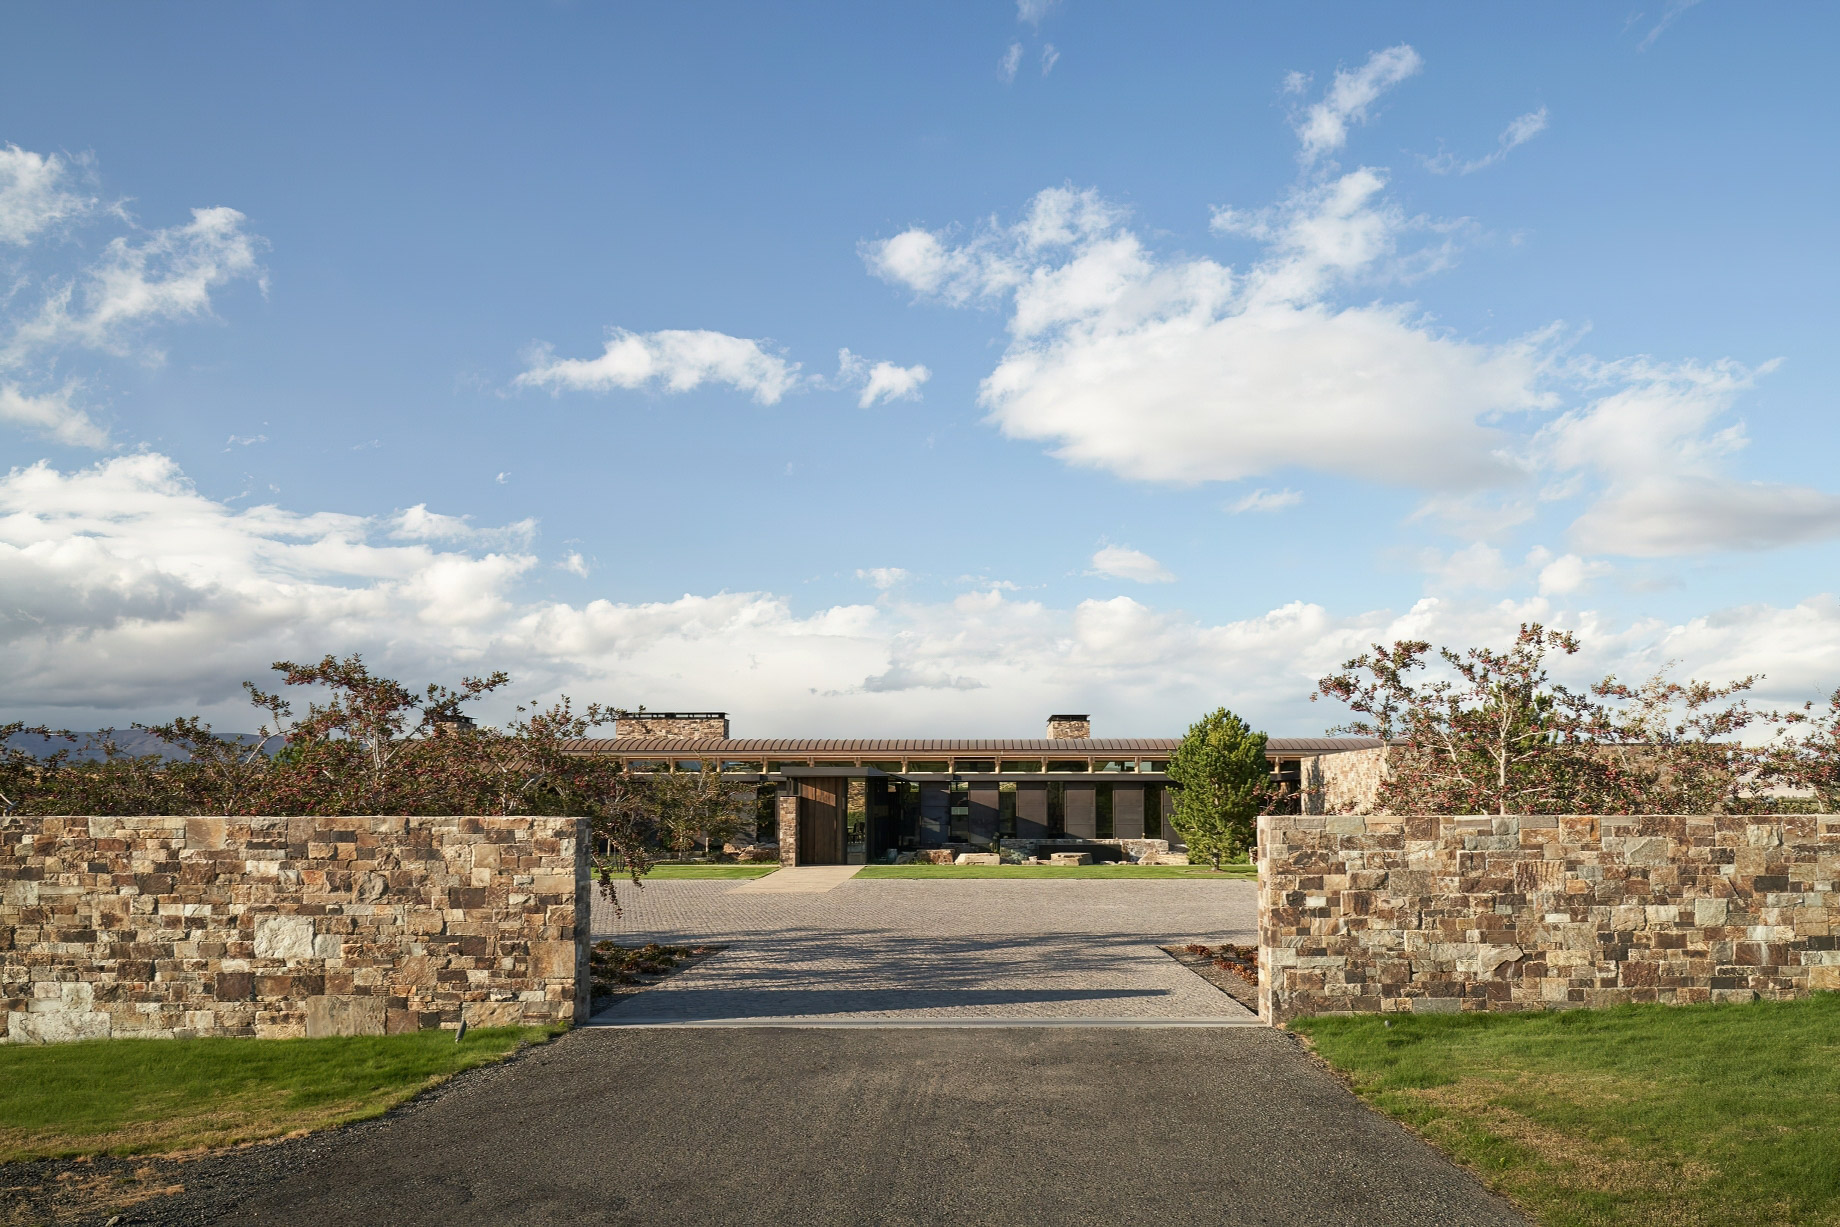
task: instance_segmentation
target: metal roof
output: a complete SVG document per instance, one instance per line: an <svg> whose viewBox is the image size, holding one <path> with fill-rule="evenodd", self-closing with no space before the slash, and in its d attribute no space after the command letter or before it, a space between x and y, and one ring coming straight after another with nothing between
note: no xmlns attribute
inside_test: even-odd
<svg viewBox="0 0 1840 1227"><path fill-rule="evenodd" d="M691 757L801 755L1019 754L1088 756L1129 753L1169 754L1180 744L1177 738L1041 739L807 739L803 738L693 739L643 736L639 737L576 739L563 744L566 752L601 754L609 753ZM1377 748L1383 743L1374 738L1269 738L1266 751L1271 754L1318 754Z"/></svg>

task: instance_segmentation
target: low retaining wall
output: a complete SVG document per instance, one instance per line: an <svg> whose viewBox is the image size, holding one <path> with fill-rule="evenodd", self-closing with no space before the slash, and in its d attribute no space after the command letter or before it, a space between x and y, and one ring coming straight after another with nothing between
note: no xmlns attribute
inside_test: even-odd
<svg viewBox="0 0 1840 1227"><path fill-rule="evenodd" d="M1271 815L1259 822L1261 1016L1273 1023L1321 1013L1501 1011L1656 1002L1678 1003L1796 997L1814 990L1840 990L1840 815L1797 815L1762 820L1741 816L1402 817L1389 815Z"/></svg>
<svg viewBox="0 0 1840 1227"><path fill-rule="evenodd" d="M426 1028L563 1022L586 1018L588 1004L589 839L585 820L529 817L102 818L34 817L0 819L0 1038L16 1043L124 1036L387 1034Z"/></svg>

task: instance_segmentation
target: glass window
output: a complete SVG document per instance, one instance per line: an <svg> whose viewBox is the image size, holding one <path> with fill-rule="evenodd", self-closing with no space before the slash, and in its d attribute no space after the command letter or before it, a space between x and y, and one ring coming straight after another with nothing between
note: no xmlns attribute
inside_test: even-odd
<svg viewBox="0 0 1840 1227"><path fill-rule="evenodd" d="M1101 839L1112 839L1114 834L1113 813L1113 786L1105 783L1094 786L1095 798L1095 837Z"/></svg>
<svg viewBox="0 0 1840 1227"><path fill-rule="evenodd" d="M777 772L789 767L804 767L809 765L806 760L776 760L768 762L767 767L770 772Z"/></svg>
<svg viewBox="0 0 1840 1227"><path fill-rule="evenodd" d="M1140 769L1145 772L1166 773L1168 769L1168 759L1151 759L1140 761Z"/></svg>
<svg viewBox="0 0 1840 1227"><path fill-rule="evenodd" d="M945 773L950 769L947 762L943 760L908 760L906 771L912 773Z"/></svg>
<svg viewBox="0 0 1840 1227"><path fill-rule="evenodd" d="M1093 763L1093 770L1103 772L1117 773L1124 772L1136 772L1136 760L1104 760Z"/></svg>
<svg viewBox="0 0 1840 1227"><path fill-rule="evenodd" d="M1018 786L1013 782L999 783L999 802L998 835L1004 838L1014 838L1018 835L1016 798Z"/></svg>
<svg viewBox="0 0 1840 1227"><path fill-rule="evenodd" d="M1090 771L1089 760L1049 760L1046 765L1047 772L1054 773L1068 773L1072 772L1083 773Z"/></svg>
<svg viewBox="0 0 1840 1227"><path fill-rule="evenodd" d="M949 799L949 839L960 841L969 841L969 820L968 785L962 782L951 784Z"/></svg>
<svg viewBox="0 0 1840 1227"><path fill-rule="evenodd" d="M1145 839L1163 839L1162 797L1163 786L1159 784L1145 785L1143 806L1145 833Z"/></svg>
<svg viewBox="0 0 1840 1227"><path fill-rule="evenodd" d="M681 772L700 772L705 764L700 760L676 760L675 769Z"/></svg>
<svg viewBox="0 0 1840 1227"><path fill-rule="evenodd" d="M892 774L898 774L902 772L902 763L897 760L877 760L873 761L865 761L862 766L875 769Z"/></svg>
<svg viewBox="0 0 1840 1227"><path fill-rule="evenodd" d="M640 772L655 772L668 770L668 763L662 760L636 759L627 761L626 767L629 771Z"/></svg>
<svg viewBox="0 0 1840 1227"><path fill-rule="evenodd" d="M763 765L760 761L744 760L722 760L720 770L725 773L758 773L762 771Z"/></svg>
<svg viewBox="0 0 1840 1227"><path fill-rule="evenodd" d="M1065 785L1058 783L1049 783L1047 787L1047 818L1048 834L1050 838L1059 838L1065 836Z"/></svg>
<svg viewBox="0 0 1840 1227"><path fill-rule="evenodd" d="M995 759L956 759L954 767L955 771L961 773L993 773L996 769Z"/></svg>
<svg viewBox="0 0 1840 1227"><path fill-rule="evenodd" d="M1042 771L1043 765L1042 760L1002 760L1001 771L1009 773L1038 773Z"/></svg>

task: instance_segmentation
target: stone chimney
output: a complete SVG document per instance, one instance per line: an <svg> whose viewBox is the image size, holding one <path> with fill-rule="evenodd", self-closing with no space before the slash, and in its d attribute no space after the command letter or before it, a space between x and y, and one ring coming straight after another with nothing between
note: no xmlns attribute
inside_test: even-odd
<svg viewBox="0 0 1840 1227"><path fill-rule="evenodd" d="M1086 714L1056 714L1048 716L1047 725L1047 738L1052 739L1066 739L1087 740L1091 738L1090 717Z"/></svg>
<svg viewBox="0 0 1840 1227"><path fill-rule="evenodd" d="M729 734L728 718L726 712L653 712L642 710L636 711L620 711L616 713L615 734L616 739L635 738L659 738L689 742L727 739Z"/></svg>

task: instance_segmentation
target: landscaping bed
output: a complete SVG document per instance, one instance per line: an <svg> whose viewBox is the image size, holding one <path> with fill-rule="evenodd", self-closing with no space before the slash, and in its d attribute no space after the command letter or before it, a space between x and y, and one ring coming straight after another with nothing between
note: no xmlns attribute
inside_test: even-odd
<svg viewBox="0 0 1840 1227"><path fill-rule="evenodd" d="M1189 943L1184 945L1160 947L1164 952L1249 1010L1257 1014L1259 981L1256 947L1227 944L1211 946L1199 943Z"/></svg>
<svg viewBox="0 0 1840 1227"><path fill-rule="evenodd" d="M726 949L726 945L669 946L652 943L631 949L606 939L592 943L590 954L592 993L591 1013L597 1012L617 998L633 995L660 982L668 976L689 968Z"/></svg>
<svg viewBox="0 0 1840 1227"><path fill-rule="evenodd" d="M1290 1023L1369 1102L1413 1127L1545 1224L1564 1227L1682 1224L1812 1225L1840 1223L1840 994L1822 993L1802 1001L1700 1006L1634 1006L1553 1013L1315 1017Z"/></svg>

